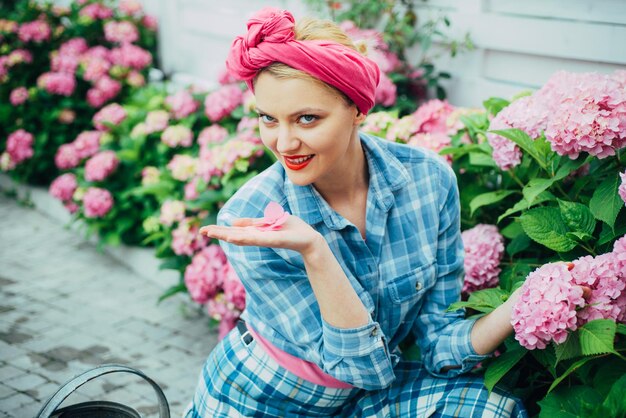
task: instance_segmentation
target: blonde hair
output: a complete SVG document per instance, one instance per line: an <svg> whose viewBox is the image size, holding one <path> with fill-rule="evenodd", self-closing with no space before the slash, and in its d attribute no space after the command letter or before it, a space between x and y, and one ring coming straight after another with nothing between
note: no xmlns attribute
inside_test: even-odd
<svg viewBox="0 0 626 418"><path fill-rule="evenodd" d="M310 18L303 18L296 23L294 30L296 40L326 40L333 41L352 49L366 56L366 48L364 44L356 45L346 33L335 23L329 20ZM266 72L279 79L293 78L312 81L326 88L339 95L345 100L348 105L353 105L354 103L345 93L334 87L303 71L294 68L279 62L275 62L259 71L254 78L253 83L255 83L260 74Z"/></svg>

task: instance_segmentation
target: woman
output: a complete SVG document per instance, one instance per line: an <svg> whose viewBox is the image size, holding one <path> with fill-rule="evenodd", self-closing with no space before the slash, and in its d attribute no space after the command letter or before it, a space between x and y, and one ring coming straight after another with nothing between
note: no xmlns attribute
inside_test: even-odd
<svg viewBox="0 0 626 418"><path fill-rule="evenodd" d="M461 376L492 351L513 331L509 322L512 300L477 321L464 319L463 311L445 312L448 306L459 299L463 274L463 249L460 233L458 192L453 171L434 153L362 135L357 130L372 107L379 76L378 66L357 51L347 36L330 22L308 20L295 27L290 12L270 8L259 11L248 23L248 33L234 41L227 63L229 70L246 81L255 94L262 140L279 161L241 188L220 211L217 225L205 226L200 232L219 241L248 292L243 320L213 351L204 366L189 417L278 416L357 416L361 417L414 416L527 416L520 402L497 391L489 394L479 378ZM400 361L398 343L411 337L421 350L421 362ZM273 201L282 225L259 227L265 210ZM293 216L281 216L282 209Z"/></svg>

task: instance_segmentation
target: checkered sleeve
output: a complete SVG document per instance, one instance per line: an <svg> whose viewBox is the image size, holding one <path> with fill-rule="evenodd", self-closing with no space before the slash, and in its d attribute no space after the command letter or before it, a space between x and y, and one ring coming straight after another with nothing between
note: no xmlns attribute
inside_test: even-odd
<svg viewBox="0 0 626 418"><path fill-rule="evenodd" d="M451 169L440 165L440 209L437 249L437 282L425 297L423 307L415 322L414 329L417 338L416 343L420 347L425 367L433 375L443 377L452 377L471 370L474 365L488 356L479 356L473 348L470 338L470 332L475 321L464 319L465 311L446 312L447 308L453 303L459 300L463 283L464 271L463 267L464 257L464 250L461 237L459 195L455 176Z"/></svg>

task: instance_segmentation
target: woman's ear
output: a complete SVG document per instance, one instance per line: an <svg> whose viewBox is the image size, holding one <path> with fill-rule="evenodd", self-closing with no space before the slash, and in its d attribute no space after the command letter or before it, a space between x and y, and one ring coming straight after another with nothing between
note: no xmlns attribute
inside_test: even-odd
<svg viewBox="0 0 626 418"><path fill-rule="evenodd" d="M357 109L357 113L355 116L354 123L355 125L359 125L363 123L365 120L367 116L368 115L364 113Z"/></svg>

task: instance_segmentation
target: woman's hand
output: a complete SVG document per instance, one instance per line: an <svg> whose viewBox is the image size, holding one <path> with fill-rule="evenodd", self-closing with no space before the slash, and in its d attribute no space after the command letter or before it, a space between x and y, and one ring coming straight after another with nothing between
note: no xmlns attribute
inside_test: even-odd
<svg viewBox="0 0 626 418"><path fill-rule="evenodd" d="M234 220L232 226L226 226L210 225L202 227L199 232L203 235L237 245L244 246L257 246L273 248L285 248L297 251L304 255L312 251L323 237L309 225L296 216L290 215L280 230L268 231L259 230L256 225L260 219L250 218L242 218Z"/></svg>

